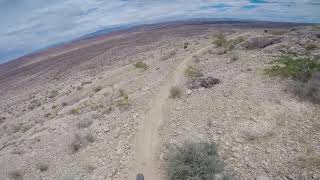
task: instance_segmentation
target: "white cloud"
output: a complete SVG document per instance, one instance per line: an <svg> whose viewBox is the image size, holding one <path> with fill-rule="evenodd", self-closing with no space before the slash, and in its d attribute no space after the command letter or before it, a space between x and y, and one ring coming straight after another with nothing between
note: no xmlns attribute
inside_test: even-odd
<svg viewBox="0 0 320 180"><path fill-rule="evenodd" d="M283 21L314 22L320 22L319 5L317 7L318 0L290 0L275 2L277 0L264 0L271 3L252 3L248 0L165 0L158 1L136 0L48 0L0 0L0 62L35 50L44 47L60 42L72 39L94 31L116 25L132 23L139 23L150 22L158 20L169 20L173 18L207 17L220 18L233 18ZM241 7L254 4L255 8L246 10ZM219 5L228 7L219 10Z"/></svg>

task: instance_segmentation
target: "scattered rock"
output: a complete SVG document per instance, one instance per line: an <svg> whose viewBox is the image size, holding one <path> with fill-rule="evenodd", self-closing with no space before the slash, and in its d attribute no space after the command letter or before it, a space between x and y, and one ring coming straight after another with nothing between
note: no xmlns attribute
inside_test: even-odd
<svg viewBox="0 0 320 180"><path fill-rule="evenodd" d="M206 77L208 78L200 78L194 79L188 82L187 86L189 87L187 88L194 89L199 89L200 87L207 88L211 88L215 85L220 83L221 81L219 79L211 77Z"/></svg>
<svg viewBox="0 0 320 180"><path fill-rule="evenodd" d="M257 175L256 180L270 180L270 178L266 176L258 176Z"/></svg>

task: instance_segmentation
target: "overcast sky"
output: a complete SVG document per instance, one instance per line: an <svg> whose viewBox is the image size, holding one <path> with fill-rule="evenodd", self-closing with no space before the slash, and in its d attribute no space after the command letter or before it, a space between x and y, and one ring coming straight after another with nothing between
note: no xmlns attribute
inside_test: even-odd
<svg viewBox="0 0 320 180"><path fill-rule="evenodd" d="M184 19L201 17L220 18L230 18L296 22L311 22L320 23L320 0L0 0L0 63L4 62L31 52L40 48L46 47L54 44L70 40L101 29L119 25L149 23L156 21L169 21L175 19Z"/></svg>

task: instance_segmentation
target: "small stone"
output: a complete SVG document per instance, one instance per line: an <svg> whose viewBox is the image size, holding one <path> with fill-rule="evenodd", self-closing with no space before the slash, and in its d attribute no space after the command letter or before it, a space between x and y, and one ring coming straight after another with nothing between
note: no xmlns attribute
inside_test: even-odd
<svg viewBox="0 0 320 180"><path fill-rule="evenodd" d="M187 95L191 95L192 94L192 90L187 90Z"/></svg>

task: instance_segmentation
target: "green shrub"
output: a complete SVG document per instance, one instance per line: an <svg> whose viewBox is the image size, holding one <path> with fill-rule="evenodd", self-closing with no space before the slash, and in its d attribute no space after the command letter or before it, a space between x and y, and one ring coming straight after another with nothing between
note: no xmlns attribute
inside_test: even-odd
<svg viewBox="0 0 320 180"><path fill-rule="evenodd" d="M230 39L232 40L227 41L226 45L228 50L233 50L237 44L241 43L242 42L246 40L241 36L238 37L234 39Z"/></svg>
<svg viewBox="0 0 320 180"><path fill-rule="evenodd" d="M182 90L179 86L175 86L171 88L170 91L170 97L173 98L180 98L182 95Z"/></svg>
<svg viewBox="0 0 320 180"><path fill-rule="evenodd" d="M271 68L265 69L265 72L270 75L279 75L285 77L292 78L295 80L297 80L305 82L309 80L314 72L319 71L320 71L320 63L317 59L309 57L301 57L287 56L283 56L274 60L272 63L273 64Z"/></svg>
<svg viewBox="0 0 320 180"><path fill-rule="evenodd" d="M139 61L133 65L137 68L139 68L145 70L147 70L149 67L147 64L142 61Z"/></svg>
<svg viewBox="0 0 320 180"><path fill-rule="evenodd" d="M213 43L218 47L225 47L227 44L227 40L224 34L221 33L219 34L215 37L215 39Z"/></svg>
<svg viewBox="0 0 320 180"><path fill-rule="evenodd" d="M75 115L81 114L80 113L80 108L74 108L70 110L70 114Z"/></svg>
<svg viewBox="0 0 320 180"><path fill-rule="evenodd" d="M116 106L120 108L120 110L126 110L130 107L130 103L129 96L125 90L123 89L119 89L120 98L117 101L117 102Z"/></svg>
<svg viewBox="0 0 320 180"><path fill-rule="evenodd" d="M194 143L186 142L183 146L174 148L173 147L168 157L168 165L167 169L170 180L208 180L225 179L229 179L228 175L225 174L224 169L224 162L218 157L217 149L215 144L202 142L198 143Z"/></svg>
<svg viewBox="0 0 320 180"><path fill-rule="evenodd" d="M193 66L188 66L188 67L185 71L185 75L190 78L198 78L203 76L203 74L200 69Z"/></svg>

